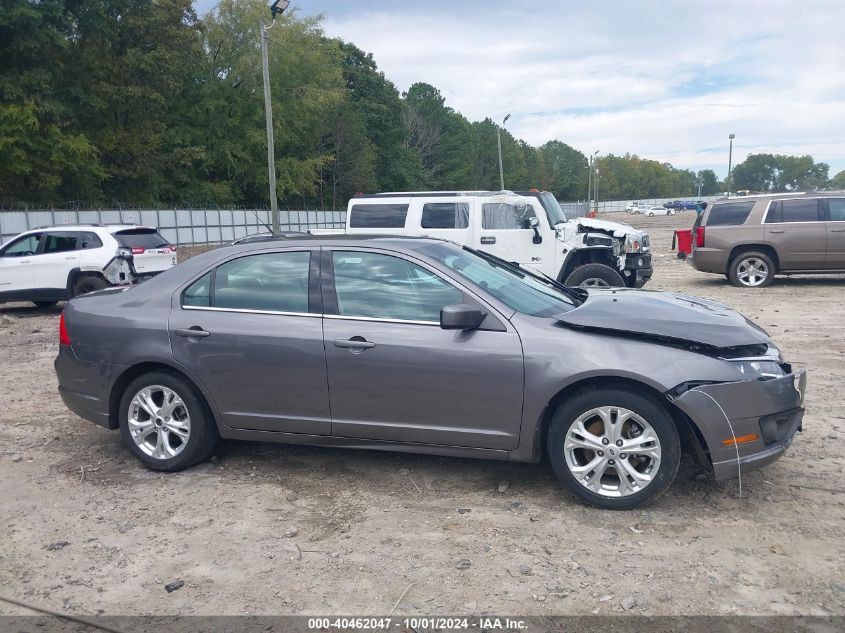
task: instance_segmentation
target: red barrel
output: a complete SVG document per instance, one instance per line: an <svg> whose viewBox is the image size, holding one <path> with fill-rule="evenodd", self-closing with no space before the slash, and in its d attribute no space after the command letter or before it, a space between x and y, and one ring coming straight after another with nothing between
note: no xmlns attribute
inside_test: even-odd
<svg viewBox="0 0 845 633"><path fill-rule="evenodd" d="M677 257L680 259L685 259L692 251L692 229L687 229L685 230L678 230L674 231L672 248L675 249L677 247L678 252Z"/></svg>

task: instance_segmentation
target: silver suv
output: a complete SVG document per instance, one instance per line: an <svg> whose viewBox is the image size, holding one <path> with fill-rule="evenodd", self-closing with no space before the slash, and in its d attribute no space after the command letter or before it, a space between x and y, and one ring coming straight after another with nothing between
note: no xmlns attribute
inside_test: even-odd
<svg viewBox="0 0 845 633"><path fill-rule="evenodd" d="M771 284L776 274L845 273L845 191L812 193L793 193L719 199L697 218L693 230L691 263L698 271L725 274L735 286L761 289Z"/></svg>

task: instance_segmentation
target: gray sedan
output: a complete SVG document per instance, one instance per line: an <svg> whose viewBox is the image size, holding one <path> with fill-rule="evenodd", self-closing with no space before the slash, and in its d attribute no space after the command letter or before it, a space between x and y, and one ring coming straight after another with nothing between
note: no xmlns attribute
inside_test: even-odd
<svg viewBox="0 0 845 633"><path fill-rule="evenodd" d="M804 372L794 372L764 331L722 304L681 294L623 289L571 289L495 257L437 239L303 237L224 247L197 257L136 287L106 290L70 300L60 321L60 351L55 363L62 400L73 412L106 428L119 430L128 449L150 468L175 471L208 458L219 437L534 462L546 452L560 482L581 499L603 508L630 509L658 496L673 483L683 449L721 480L770 463L783 454L803 420Z"/></svg>

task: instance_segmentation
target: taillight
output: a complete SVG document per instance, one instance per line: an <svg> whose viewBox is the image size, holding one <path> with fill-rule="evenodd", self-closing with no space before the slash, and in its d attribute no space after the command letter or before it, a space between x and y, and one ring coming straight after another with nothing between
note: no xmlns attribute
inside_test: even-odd
<svg viewBox="0 0 845 633"><path fill-rule="evenodd" d="M700 226L696 228L696 247L705 247L705 227Z"/></svg>
<svg viewBox="0 0 845 633"><path fill-rule="evenodd" d="M130 251L134 254L132 255L143 254L146 250L142 247L132 247Z"/></svg>
<svg viewBox="0 0 845 633"><path fill-rule="evenodd" d="M63 311L60 317L59 328L59 341L61 346L69 346L72 344L67 329L65 319Z"/></svg>

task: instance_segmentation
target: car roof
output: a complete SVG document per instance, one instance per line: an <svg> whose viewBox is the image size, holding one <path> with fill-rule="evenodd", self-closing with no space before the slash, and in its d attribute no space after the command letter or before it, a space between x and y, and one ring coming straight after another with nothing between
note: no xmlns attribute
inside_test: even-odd
<svg viewBox="0 0 845 633"><path fill-rule="evenodd" d="M762 194L755 194L739 196L723 197L715 201L715 203L724 203L728 201L732 202L746 200L792 198L801 196L818 197L837 197L845 195L845 190L831 190L829 191L806 191L784 192Z"/></svg>
<svg viewBox="0 0 845 633"><path fill-rule="evenodd" d="M40 226L28 229L24 233L39 231L90 231L98 229L102 229L111 233L115 233L124 230L132 229L157 230L153 227L143 225L131 224L110 224L106 225L98 224L62 224L64 225Z"/></svg>
<svg viewBox="0 0 845 633"><path fill-rule="evenodd" d="M348 235L344 234L330 235L315 235L305 234L293 236L280 240L269 240L249 242L227 246L225 248L249 250L267 248L271 246L287 246L293 244L306 247L367 245L376 247L380 246L397 247L401 250L415 250L429 244L455 244L452 241L433 237L393 235Z"/></svg>

